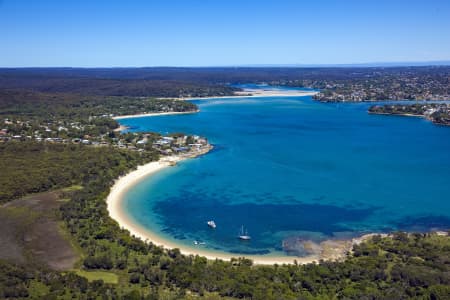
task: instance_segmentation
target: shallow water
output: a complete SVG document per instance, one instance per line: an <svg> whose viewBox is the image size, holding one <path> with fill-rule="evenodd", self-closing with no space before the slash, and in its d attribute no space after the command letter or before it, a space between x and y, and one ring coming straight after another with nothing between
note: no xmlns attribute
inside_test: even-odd
<svg viewBox="0 0 450 300"><path fill-rule="evenodd" d="M131 217L150 230L179 243L192 246L194 240L206 242L202 248L235 253L256 254L280 254L282 240L292 236L318 241L329 238L354 236L365 232L401 230L425 230L450 227L450 127L441 127L419 118L370 115L366 113L369 104L326 104L313 102L310 97L272 97L268 98L237 98L194 101L201 108L199 114L150 117L120 120L121 124L131 126L133 131L182 132L206 136L216 146L213 151L202 157L183 162L142 181L127 193L124 208ZM242 224L253 238L249 243L235 238ZM218 227L213 231L207 227L206 221L214 219Z"/></svg>

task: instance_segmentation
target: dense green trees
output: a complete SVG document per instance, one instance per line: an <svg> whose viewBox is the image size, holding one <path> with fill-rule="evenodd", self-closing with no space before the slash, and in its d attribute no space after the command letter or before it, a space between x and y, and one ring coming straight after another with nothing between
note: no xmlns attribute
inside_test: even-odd
<svg viewBox="0 0 450 300"><path fill-rule="evenodd" d="M144 162L157 159L159 155L154 151L147 151L139 154L121 150L112 149L108 147L96 148L73 144L57 144L26 142L9 142L0 144L0 186L0 203L30 193L43 192L51 189L65 187L73 185L85 185L90 182L99 180L103 173L110 173L109 168L111 164L117 169L115 176L123 174L136 165ZM105 180L112 180L112 177ZM110 184L106 181L105 185Z"/></svg>
<svg viewBox="0 0 450 300"><path fill-rule="evenodd" d="M0 203L28 194L76 185L80 187L67 192L64 197L70 199L62 204L58 216L83 256L79 266L85 270L104 270L120 277L118 284L108 284L101 280L89 281L73 272L57 272L33 265L16 265L0 260L0 298L93 299L185 299L194 298L216 299L221 297L263 299L446 299L450 293L450 237L432 234L411 234L398 233L389 238L375 237L369 241L354 247L353 255L341 262L324 261L306 265L256 266L248 259L237 258L229 262L207 260L203 257L182 255L178 249L167 250L143 242L122 229L108 215L105 200L115 179L141 164L157 159L158 155L150 147L144 152L126 151L111 147L95 147L71 144L58 144L19 141L0 143ZM0 114L3 119L9 116L27 122L10 124L10 131L30 135L43 124L48 125L53 132L57 132L57 126L73 123L85 125L83 131L57 134L73 137L107 134L112 138L117 134L110 131L118 125L109 115L162 111L193 111L197 107L189 102L150 99L146 96L164 97L230 95L235 89L222 84L241 82L270 82L274 84L323 88L338 86L343 93L350 93L352 84L389 83L390 87L396 82L389 79L394 75L409 80L413 78L428 78L436 92L448 92L448 68L341 69L337 68L316 69L276 68L134 69L89 70L79 69L0 70ZM336 89L330 88L323 93L331 98ZM125 136L125 140L132 140L137 137L130 134Z"/></svg>
<svg viewBox="0 0 450 300"><path fill-rule="evenodd" d="M178 112L193 111L197 109L196 105L190 102L177 100L122 96L100 96L82 95L63 93L49 93L33 92L22 90L4 90L0 89L0 115L5 118L10 117L25 121L33 120L40 123L45 122L50 122L56 124L79 122L96 126L111 128L119 127L117 123L108 116L113 115L126 115L147 112L163 112L174 111Z"/></svg>
<svg viewBox="0 0 450 300"><path fill-rule="evenodd" d="M101 281L88 282L83 278L71 273L61 273L24 266L15 266L3 262L0 278L0 294L4 297L23 297L36 295L39 291L58 297L70 295L80 298L106 294L132 298L147 297L163 297L157 293L166 293L167 299L187 298L186 291L207 297L223 297L265 299L404 299L408 298L443 299L450 293L450 237L431 234L412 234L397 233L391 238L376 237L370 241L354 247L354 254L342 262L321 262L317 264L278 266L254 266L248 259L236 259L230 262L210 261L198 256L184 256L176 249L167 251L131 236L108 216L105 200L114 179L141 164L156 158L154 155L123 151L115 148L97 148L75 145L49 145L34 143L11 143L1 145L2 170L12 170L11 177L22 183L32 182L23 192L32 192L36 186L43 190L66 185L79 184L83 187L66 194L72 199L61 206L61 216L74 240L84 252L82 267L89 270L105 270L119 274L123 278L118 285L106 284ZM0 184L15 189L9 178L2 173ZM39 168L41 172L33 173L35 168Z"/></svg>
<svg viewBox="0 0 450 300"><path fill-rule="evenodd" d="M82 95L156 97L198 97L231 95L237 89L228 85L232 83L263 83L320 89L321 93L315 98L324 101L402 100L407 99L448 100L450 94L449 83L450 66L423 66L421 67L388 67L309 68L277 67L253 68L248 67L234 68L140 68L106 69L0 69L0 88L38 91L48 93L65 93Z"/></svg>
<svg viewBox="0 0 450 300"><path fill-rule="evenodd" d="M37 91L47 93L64 93L82 95L109 96L156 97L167 97L171 98L186 97L224 96L231 95L237 89L227 86L200 79L194 72L183 69L179 72L165 68L149 74L142 69L136 69L123 73L117 69L106 69L101 73L97 73L98 69L73 69L67 73L59 69L43 69L39 70L23 69L0 69L0 89L5 88L18 90ZM138 70L137 74L129 74Z"/></svg>

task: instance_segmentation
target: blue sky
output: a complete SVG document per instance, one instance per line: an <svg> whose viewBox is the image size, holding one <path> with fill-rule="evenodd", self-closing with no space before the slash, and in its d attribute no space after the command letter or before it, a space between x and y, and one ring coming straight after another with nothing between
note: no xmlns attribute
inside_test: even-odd
<svg viewBox="0 0 450 300"><path fill-rule="evenodd" d="M155 66L223 66L265 64L338 64L374 62L450 60L450 0L358 0L274 1L232 0L126 1L49 1L0 0L0 67L49 66L96 67Z"/></svg>

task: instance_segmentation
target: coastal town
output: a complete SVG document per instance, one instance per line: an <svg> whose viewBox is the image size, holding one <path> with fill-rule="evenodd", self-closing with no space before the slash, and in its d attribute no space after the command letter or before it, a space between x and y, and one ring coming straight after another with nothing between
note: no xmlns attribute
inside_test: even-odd
<svg viewBox="0 0 450 300"><path fill-rule="evenodd" d="M450 126L450 103L415 103L417 104L407 105L398 104L390 105L377 105L371 106L367 111L372 114L393 115L408 116L413 116L422 117L434 123L434 124Z"/></svg>
<svg viewBox="0 0 450 300"><path fill-rule="evenodd" d="M31 141L47 143L74 144L78 144L87 145L95 147L115 147L132 151L142 152L155 150L163 155L189 154L202 153L208 150L212 147L206 138L195 135L186 135L182 133L176 133L165 136L157 133L149 132L138 132L140 133L129 132L121 133L118 128L107 131L103 131L92 133L99 129L92 125L83 125L77 122L73 122L66 124L63 122L47 122L44 124L36 124L30 121L23 121L6 118L0 121L0 142L17 141Z"/></svg>
<svg viewBox="0 0 450 300"><path fill-rule="evenodd" d="M94 147L111 147L138 152L156 152L162 155L168 155L201 152L210 147L207 140L202 137L177 133L165 136L158 133L148 132L129 132L126 127L120 125L116 119L139 115L178 114L198 112L198 107L190 102L173 99L160 99L148 97L129 97L83 96L71 94L60 94L54 95L36 92L25 92L18 90L1 90L0 95L0 142L32 142L58 144L76 144Z"/></svg>
<svg viewBox="0 0 450 300"><path fill-rule="evenodd" d="M54 1L0 0L0 153L0 300L407 300L450 300L450 0L408 1L293 1Z"/></svg>
<svg viewBox="0 0 450 300"><path fill-rule="evenodd" d="M357 102L409 100L430 100L441 101L450 99L449 79L450 71L450 67L446 66L426 66L422 67L364 67L342 68L314 69L299 71L295 72L296 80L293 74L283 74L287 79L281 79L267 80L268 84L275 85L312 88L321 91L312 97L313 99L323 102ZM289 71L293 73L296 71Z"/></svg>

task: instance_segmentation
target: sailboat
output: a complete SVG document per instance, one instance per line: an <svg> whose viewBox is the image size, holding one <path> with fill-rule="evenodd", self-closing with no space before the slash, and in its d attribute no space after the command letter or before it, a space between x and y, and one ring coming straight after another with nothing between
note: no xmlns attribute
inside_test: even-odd
<svg viewBox="0 0 450 300"><path fill-rule="evenodd" d="M249 236L247 231L246 229L244 233L244 226L242 225L241 229L238 235L238 238L242 240L250 240L251 238L251 236Z"/></svg>
<svg viewBox="0 0 450 300"><path fill-rule="evenodd" d="M211 220L207 222L207 225L212 228L215 229L216 227L216 223L212 220Z"/></svg>

